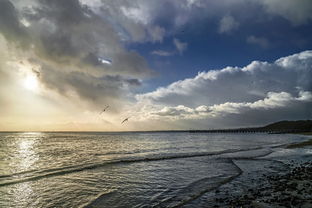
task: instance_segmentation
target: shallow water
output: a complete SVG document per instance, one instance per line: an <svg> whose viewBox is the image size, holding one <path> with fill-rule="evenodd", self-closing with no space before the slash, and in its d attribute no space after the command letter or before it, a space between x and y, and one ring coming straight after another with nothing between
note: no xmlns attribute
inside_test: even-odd
<svg viewBox="0 0 312 208"><path fill-rule="evenodd" d="M197 207L204 206L210 192L221 185L227 183L241 175L242 171L233 160L244 158L268 157L268 155L283 156L283 148L276 148L280 145L305 140L307 137L296 135L240 134L222 134L165 132L159 133L0 133L0 207L158 207L192 206L195 202ZM310 153L302 152L300 157ZM286 150L285 155L290 154Z"/></svg>

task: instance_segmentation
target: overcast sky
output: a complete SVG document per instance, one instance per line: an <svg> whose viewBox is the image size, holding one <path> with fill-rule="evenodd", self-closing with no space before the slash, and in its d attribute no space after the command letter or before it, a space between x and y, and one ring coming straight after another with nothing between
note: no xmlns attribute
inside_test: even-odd
<svg viewBox="0 0 312 208"><path fill-rule="evenodd" d="M305 0L157 0L0 0L0 130L49 131L53 130L106 131L231 128L236 127L261 125L281 120L312 119L312 1ZM109 108L101 114L102 109L108 104ZM124 119L129 117L128 121L121 124Z"/></svg>

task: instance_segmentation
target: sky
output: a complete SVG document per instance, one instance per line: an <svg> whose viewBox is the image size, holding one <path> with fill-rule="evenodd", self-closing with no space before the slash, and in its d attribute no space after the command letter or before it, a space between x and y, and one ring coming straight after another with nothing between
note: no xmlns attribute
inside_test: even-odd
<svg viewBox="0 0 312 208"><path fill-rule="evenodd" d="M306 0L157 0L0 0L0 131L130 131L233 128L240 127L259 126L282 120L312 119L312 1ZM121 123L125 118L129 118L126 122ZM104 113L100 112L108 106Z"/></svg>

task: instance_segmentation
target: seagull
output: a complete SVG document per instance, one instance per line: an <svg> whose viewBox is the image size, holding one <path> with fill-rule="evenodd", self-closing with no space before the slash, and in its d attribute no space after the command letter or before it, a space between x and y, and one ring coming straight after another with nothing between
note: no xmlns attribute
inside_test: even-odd
<svg viewBox="0 0 312 208"><path fill-rule="evenodd" d="M122 124L127 121L129 121L127 120L131 117L129 117L125 119L120 123Z"/></svg>
<svg viewBox="0 0 312 208"><path fill-rule="evenodd" d="M40 76L40 71L37 70L33 68L32 70L33 74L34 72L39 79Z"/></svg>
<svg viewBox="0 0 312 208"><path fill-rule="evenodd" d="M99 114L101 114L106 111L109 107L110 106L106 106Z"/></svg>

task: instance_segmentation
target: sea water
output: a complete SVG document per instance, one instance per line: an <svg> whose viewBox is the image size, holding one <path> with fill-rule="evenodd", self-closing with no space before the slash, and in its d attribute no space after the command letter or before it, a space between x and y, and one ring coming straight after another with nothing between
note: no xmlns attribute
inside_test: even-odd
<svg viewBox="0 0 312 208"><path fill-rule="evenodd" d="M306 140L307 137L299 135L254 133L250 134L226 134L174 132L144 132L122 133L79 133L67 132L45 133L28 132L24 133L0 133L0 207L67 207L167 207L204 207L211 203L212 194L214 189L233 189L231 184L235 183L244 187L244 181L262 171L281 171L283 159L290 155L299 158L310 157L312 153L308 149L297 151L284 149L283 145Z"/></svg>

